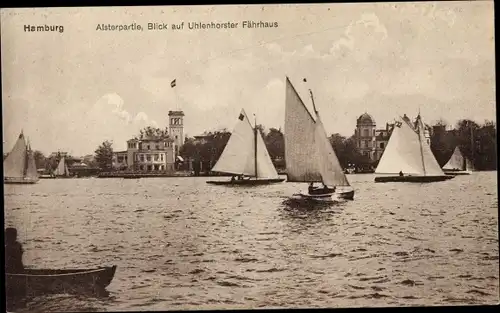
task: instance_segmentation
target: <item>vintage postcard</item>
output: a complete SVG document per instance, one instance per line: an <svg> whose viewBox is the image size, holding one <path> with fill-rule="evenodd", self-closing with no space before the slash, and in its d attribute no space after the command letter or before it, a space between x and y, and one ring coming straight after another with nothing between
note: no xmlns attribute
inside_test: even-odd
<svg viewBox="0 0 500 313"><path fill-rule="evenodd" d="M453 2L428 2L108 7L15 8L1 9L1 44L6 291L8 311L20 312L372 307L499 304L499 275L494 1Z"/></svg>

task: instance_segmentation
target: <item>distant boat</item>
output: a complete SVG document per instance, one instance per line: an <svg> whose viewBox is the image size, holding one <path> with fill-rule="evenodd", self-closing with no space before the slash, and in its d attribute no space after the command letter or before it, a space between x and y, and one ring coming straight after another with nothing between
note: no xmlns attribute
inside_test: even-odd
<svg viewBox="0 0 500 313"><path fill-rule="evenodd" d="M67 166L65 157L63 156L60 160L56 169L54 172L54 175L58 178L69 178L70 176L70 174Z"/></svg>
<svg viewBox="0 0 500 313"><path fill-rule="evenodd" d="M288 182L305 182L309 183L322 182L327 188L317 188L310 190L308 194L299 193L293 196L299 200L309 200L321 202L329 202L333 200L332 196L335 194L340 198L353 200L354 192L342 168L329 140L318 112L316 109L313 96L311 90L310 92L316 118L314 119L290 81L286 76L286 99L284 136L285 140L285 157Z"/></svg>
<svg viewBox="0 0 500 313"><path fill-rule="evenodd" d="M3 167L4 165L4 184L33 184L38 182L39 178L33 153L30 146L26 142L22 131L12 150L4 160Z"/></svg>
<svg viewBox="0 0 500 313"><path fill-rule="evenodd" d="M252 126L244 110L242 109L235 127L219 159L211 171L215 172L231 174L242 177L247 175L248 179L234 179L234 177L229 181L207 181L207 183L217 185L263 185L282 182L285 180L279 177L275 167L271 160L263 139L257 128Z"/></svg>
<svg viewBox="0 0 500 313"><path fill-rule="evenodd" d="M443 167L444 173L448 175L470 175L473 170L473 165L471 161L467 158L463 156L461 152L459 147L457 146L454 151L452 155L448 161Z"/></svg>
<svg viewBox="0 0 500 313"><path fill-rule="evenodd" d="M376 177L374 182L406 182L425 183L442 181L450 179L454 177L445 174L440 167L431 150L430 146L426 143L424 135L424 127L420 113L417 118L417 127L415 128L402 118L396 122L388 143L375 172L377 174L390 174Z"/></svg>

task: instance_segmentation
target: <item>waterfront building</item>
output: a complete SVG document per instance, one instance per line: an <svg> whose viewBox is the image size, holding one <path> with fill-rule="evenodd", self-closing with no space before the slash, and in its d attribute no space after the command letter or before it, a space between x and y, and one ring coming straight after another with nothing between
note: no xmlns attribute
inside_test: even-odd
<svg viewBox="0 0 500 313"><path fill-rule="evenodd" d="M152 136L141 138L133 138L127 141L127 150L114 152L113 155L113 168L116 170L141 171L145 172L168 171L175 171L176 160L182 160L179 155L179 150L183 143L184 139L183 119L184 115L183 111L169 111L169 133L165 136Z"/></svg>

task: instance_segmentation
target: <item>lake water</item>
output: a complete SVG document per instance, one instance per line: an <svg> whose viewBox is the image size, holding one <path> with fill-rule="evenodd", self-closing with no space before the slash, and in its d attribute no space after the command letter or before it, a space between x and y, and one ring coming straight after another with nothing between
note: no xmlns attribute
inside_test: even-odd
<svg viewBox="0 0 500 313"><path fill-rule="evenodd" d="M29 300L25 310L55 311L136 310L270 308L494 304L499 302L498 202L496 172L478 172L468 176L458 176L449 181L427 184L373 183L374 175L348 175L356 191L355 200L312 210L291 208L283 204L285 197L305 188L305 184L286 183L250 188L235 188L208 185L203 177L134 179L70 179L42 180L33 186L5 185L5 226L16 226L25 249L24 264L39 268L84 268L116 264L118 268L114 279L108 288L110 296L99 298L65 295L47 296Z"/></svg>

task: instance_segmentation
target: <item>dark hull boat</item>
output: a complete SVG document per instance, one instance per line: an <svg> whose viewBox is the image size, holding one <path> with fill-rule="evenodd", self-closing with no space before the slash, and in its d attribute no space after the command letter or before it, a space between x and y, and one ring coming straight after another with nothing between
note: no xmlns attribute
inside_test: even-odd
<svg viewBox="0 0 500 313"><path fill-rule="evenodd" d="M420 183L425 183L438 182L448 180L453 178L453 176L449 175L443 175L439 176L380 176L375 178L375 182L383 183L388 182L399 182Z"/></svg>
<svg viewBox="0 0 500 313"><path fill-rule="evenodd" d="M425 126L419 113L414 127L408 119L402 118L396 122L386 147L375 172L382 175L374 178L376 183L400 182L413 183L428 183L446 181L455 177L452 175L446 175L440 167L431 150L430 146L425 140L424 132Z"/></svg>
<svg viewBox="0 0 500 313"><path fill-rule="evenodd" d="M266 185L276 183L280 183L284 181L286 179L280 178L276 179L249 179L245 180L223 181L207 181L208 184L218 185L239 186L251 186Z"/></svg>
<svg viewBox="0 0 500 313"><path fill-rule="evenodd" d="M472 173L469 171L458 171L448 170L444 170L444 173L447 175L455 176L460 175L469 175Z"/></svg>
<svg viewBox="0 0 500 313"><path fill-rule="evenodd" d="M241 177L238 179L234 179L227 181L207 181L206 183L214 185L231 186L253 186L274 184L283 182L285 179L280 178L270 157L263 139L256 126L253 127L243 108L238 118L238 121L220 157L215 165L212 169L212 172L228 174Z"/></svg>
<svg viewBox="0 0 500 313"><path fill-rule="evenodd" d="M104 290L111 282L115 274L116 266L104 267L93 269L64 269L60 270L46 269L26 269L21 273L18 274L6 273L6 290L8 295L12 296L45 294L64 293L68 293L99 292Z"/></svg>

